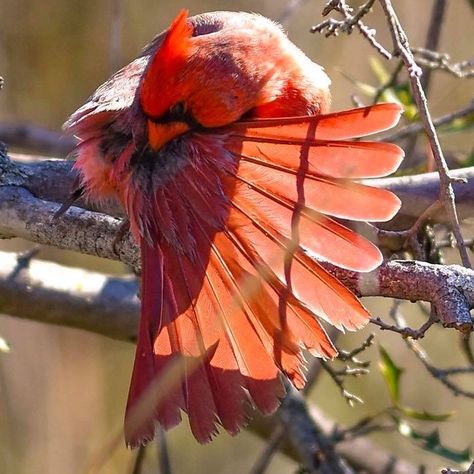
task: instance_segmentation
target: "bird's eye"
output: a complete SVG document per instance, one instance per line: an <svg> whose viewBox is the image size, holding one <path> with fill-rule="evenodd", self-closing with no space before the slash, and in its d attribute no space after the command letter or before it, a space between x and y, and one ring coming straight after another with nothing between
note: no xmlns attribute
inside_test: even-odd
<svg viewBox="0 0 474 474"><path fill-rule="evenodd" d="M185 106L184 102L181 101L176 103L170 108L169 112L171 116L176 117L181 117L185 114L186 110L186 106Z"/></svg>

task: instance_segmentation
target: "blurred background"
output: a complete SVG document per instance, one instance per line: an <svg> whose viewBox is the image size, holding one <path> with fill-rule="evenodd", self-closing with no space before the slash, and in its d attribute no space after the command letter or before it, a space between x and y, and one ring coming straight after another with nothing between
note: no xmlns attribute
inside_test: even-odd
<svg viewBox="0 0 474 474"><path fill-rule="evenodd" d="M288 35L312 59L324 66L333 81L333 110L352 106L351 95L360 92L347 77L370 84L378 85L368 59L377 54L357 32L348 37L327 38L309 33L310 27L321 21L321 12L326 2L322 0L305 0L287 16L291 2L284 0L216 0L212 1L104 0L0 0L0 74L6 82L0 94L0 122L32 124L58 131L65 119L114 71L134 58L154 35L167 27L180 8L188 8L191 14L215 10L253 11L274 19L283 18ZM111 435L120 429L134 354L134 346L76 330L42 325L0 315L0 334L12 346L9 354L0 354L0 473L84 473L97 457ZM411 406L441 414L455 409L456 415L440 426L441 436L446 445L456 449L474 448L474 401L455 397L438 382L430 377L396 334L377 333L377 341L383 344L401 367L407 369L402 387L402 399ZM245 431L235 439L223 434L208 446L199 446L190 435L187 421L168 435L171 461L175 473L247 473L265 444ZM377 366L377 344L362 356L374 360L370 375L349 382L349 388L366 402L352 409L347 405L330 379L324 374L310 397L328 416L346 425L389 405L389 395ZM454 61L472 58L474 39L473 8L467 0L449 1L438 50L449 53ZM435 117L459 109L474 98L473 80L459 81L441 71L433 75L429 94L431 111ZM413 46L424 45L433 0L395 0L394 4ZM433 328L422 343L440 366L462 365L458 337L453 331ZM372 436L378 444L416 463L425 463L429 473L448 462L423 451L395 434L377 434ZM44 248L37 257L111 273L124 273L120 265L66 252ZM101 473L130 473L135 454L122 447L108 454ZM453 153L466 153L474 146L472 133L444 136L443 145ZM376 29L378 40L390 50L391 42L379 7L365 21ZM268 471L275 474L294 472L298 465L279 454ZM401 309L412 327L417 327L424 319L415 305L405 302ZM353 348L376 328L372 327L360 333L345 336L339 340L340 347ZM385 317L391 302L369 299L364 302L378 315ZM0 250L23 250L32 247L29 243L12 240L0 242ZM156 449L147 452L144 472L156 472ZM473 377L465 382L465 388L474 389ZM393 64L383 66L392 71Z"/></svg>

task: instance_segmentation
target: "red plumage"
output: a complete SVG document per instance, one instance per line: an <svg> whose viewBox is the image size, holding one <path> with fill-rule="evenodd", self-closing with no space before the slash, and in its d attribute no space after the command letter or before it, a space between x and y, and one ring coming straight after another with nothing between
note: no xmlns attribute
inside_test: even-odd
<svg viewBox="0 0 474 474"><path fill-rule="evenodd" d="M167 430L181 421L181 409L188 413L193 434L201 443L210 440L220 425L234 435L247 422L246 403L251 402L264 413L275 411L284 392L282 373L298 388L304 387L303 348L322 358L334 357L335 350L318 320L322 319L339 328L353 330L365 325L369 315L354 295L316 261L321 258L342 267L364 272L377 268L383 257L374 245L334 219L386 221L396 213L401 202L390 192L355 183L351 179L385 176L397 168L404 154L396 145L354 140L396 125L401 111L397 104L385 104L328 114L330 82L323 70L291 43L276 24L256 14L220 12L188 18L182 11L168 31L158 36L140 57L113 76L67 121L66 128L80 137L76 166L89 199L118 199L125 208L142 255L142 310L135 362L127 408L126 441L133 447L153 438L156 420ZM134 420L133 410L150 387L156 384L177 357L183 355L194 370L186 370L181 382Z"/></svg>

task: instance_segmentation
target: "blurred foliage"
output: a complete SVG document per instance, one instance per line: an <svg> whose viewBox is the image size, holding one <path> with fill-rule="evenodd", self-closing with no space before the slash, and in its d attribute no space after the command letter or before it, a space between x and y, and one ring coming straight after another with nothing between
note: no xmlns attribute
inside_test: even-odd
<svg viewBox="0 0 474 474"><path fill-rule="evenodd" d="M9 353L11 349L8 343L4 338L0 336L0 352L5 353Z"/></svg>
<svg viewBox="0 0 474 474"><path fill-rule="evenodd" d="M397 419L397 424L399 433L408 438L418 443L424 450L437 455L449 461L451 461L464 466L469 464L472 459L472 455L470 449L466 449L461 451L456 451L445 446L441 443L439 431L435 430L427 434L422 433L416 430L410 425L406 421Z"/></svg>

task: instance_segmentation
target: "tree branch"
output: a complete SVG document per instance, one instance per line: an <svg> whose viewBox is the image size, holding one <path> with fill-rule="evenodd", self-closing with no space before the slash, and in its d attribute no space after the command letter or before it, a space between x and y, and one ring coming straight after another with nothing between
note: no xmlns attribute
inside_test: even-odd
<svg viewBox="0 0 474 474"><path fill-rule="evenodd" d="M64 160L45 160L39 161L32 154L30 162L22 154L22 162L10 161L7 156L0 151L0 188L8 186L20 186L31 192L36 197L46 201L52 201L61 204L67 200L75 184L76 175L72 170L73 162ZM436 201L439 195L439 173L426 173L418 175L390 178L375 179L362 181L366 184L391 190L402 200L402 208L395 218L386 223L377 223L379 227L392 230L406 229L412 226L423 211ZM461 221L474 216L474 166L451 171L450 174L454 181L453 186L456 193L458 213ZM124 216L123 212L118 205L109 204L101 209L102 212L115 216ZM443 208L430 216L433 222L446 223L451 222ZM97 210L99 209L80 199L76 204L84 209ZM467 183L459 183L462 179Z"/></svg>
<svg viewBox="0 0 474 474"><path fill-rule="evenodd" d="M39 322L77 328L96 333L118 340L134 341L136 337L139 312L139 301L137 297L138 286L135 277L111 277L98 273L33 259L21 262L13 252L0 252L0 313Z"/></svg>
<svg viewBox="0 0 474 474"><path fill-rule="evenodd" d="M396 141L421 132L424 131L424 124L417 122L399 129L391 133L385 135L380 138L380 141ZM433 119L434 126L437 127L450 123L459 118L463 118L468 116L474 114L474 99L469 105L459 110Z"/></svg>
<svg viewBox="0 0 474 474"><path fill-rule="evenodd" d="M121 225L119 220L110 216L72 206L61 218L53 220L53 216L58 209L58 204L35 197L25 187L34 189L41 194L57 195L51 188L45 189L45 183L52 183L50 175L53 168L55 178L58 179L57 171L64 173L68 165L63 162L45 162L38 165L16 165L0 154L0 235L6 238L13 237L20 237L33 242L76 251L87 254L120 261L138 271L140 264L139 251L130 236L121 240L114 250L114 242ZM469 311L473 306L474 280L472 271L455 266L444 267L418 262L399 262L393 261L385 264L375 271L367 274L359 274L328 265L328 270L344 282L348 287L361 296L386 296L411 300L431 301L435 306L443 325L465 331L471 330L471 320Z"/></svg>
<svg viewBox="0 0 474 474"><path fill-rule="evenodd" d="M45 154L49 156L67 156L74 148L76 141L73 137L66 137L63 133L46 129L38 126L24 123L0 123L0 141L7 143L10 147L33 150L40 154Z"/></svg>

